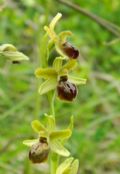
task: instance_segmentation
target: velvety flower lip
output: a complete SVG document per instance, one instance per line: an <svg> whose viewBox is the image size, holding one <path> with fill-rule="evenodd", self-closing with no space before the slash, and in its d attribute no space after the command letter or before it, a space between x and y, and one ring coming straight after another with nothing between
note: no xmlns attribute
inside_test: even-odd
<svg viewBox="0 0 120 174"><path fill-rule="evenodd" d="M70 126L69 124L68 128L62 130L58 130L56 129L56 125L54 117L50 115L45 115L46 120L46 124L44 125L41 121L37 120L34 120L31 125L32 125L33 130L38 134L38 138L36 139L31 140L27 140L23 141L23 145L24 144L30 147L31 147L30 153L29 155L30 159L34 162L37 162L46 159L48 154L49 150L54 152L62 156L66 156L66 157L70 155L70 152L64 147L65 139L66 141L70 137L72 133L73 117L71 117ZM33 150L34 152L35 146L38 150L35 155L32 155ZM39 147L42 147L43 149L42 153L39 149ZM42 140L46 140L46 142L43 141L42 143L40 140L42 136ZM47 144L47 148L46 146Z"/></svg>
<svg viewBox="0 0 120 174"><path fill-rule="evenodd" d="M30 150L29 153L29 159L34 163L41 163L47 160L49 152L49 147L47 141L48 140L44 137L40 137L39 142L36 143L32 145Z"/></svg>
<svg viewBox="0 0 120 174"><path fill-rule="evenodd" d="M75 98L77 94L77 89L75 84L71 83L66 79L62 77L62 79L60 79L57 86L57 90L58 96L61 100L72 101L73 101L74 97Z"/></svg>
<svg viewBox="0 0 120 174"><path fill-rule="evenodd" d="M77 59L79 57L79 53L78 49L77 49L70 44L71 43L65 42L66 43L62 44L62 49L65 54L70 58L73 59Z"/></svg>

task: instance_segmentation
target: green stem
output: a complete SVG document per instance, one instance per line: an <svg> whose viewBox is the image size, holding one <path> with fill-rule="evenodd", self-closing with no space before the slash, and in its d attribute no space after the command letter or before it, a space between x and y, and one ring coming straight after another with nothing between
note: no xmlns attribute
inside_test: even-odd
<svg viewBox="0 0 120 174"><path fill-rule="evenodd" d="M58 166L59 158L58 154L51 152L50 159L50 174L56 174L56 170ZM50 101L51 109L52 114L55 119L55 105L54 107L55 101L55 92L51 95L53 96L49 98L51 99L48 101Z"/></svg>
<svg viewBox="0 0 120 174"><path fill-rule="evenodd" d="M54 107L55 99L55 93L54 91L51 102L51 108L52 114L55 118L55 105Z"/></svg>
<svg viewBox="0 0 120 174"><path fill-rule="evenodd" d="M59 156L55 153L51 153L50 162L50 174L56 174L56 170L58 166L59 158Z"/></svg>

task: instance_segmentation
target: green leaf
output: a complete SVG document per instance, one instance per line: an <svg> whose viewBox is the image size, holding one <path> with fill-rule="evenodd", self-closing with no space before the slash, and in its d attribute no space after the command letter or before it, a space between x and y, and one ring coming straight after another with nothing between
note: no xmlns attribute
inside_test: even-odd
<svg viewBox="0 0 120 174"><path fill-rule="evenodd" d="M52 78L58 77L57 76L57 72L52 68L39 68L35 70L35 73L36 77L41 78L47 79Z"/></svg>
<svg viewBox="0 0 120 174"><path fill-rule="evenodd" d="M56 57L53 63L53 67L57 73L58 72L59 72L62 67L62 61L66 58L62 57Z"/></svg>
<svg viewBox="0 0 120 174"><path fill-rule="evenodd" d="M55 89L57 85L57 79L55 78L51 78L53 79L49 79L42 83L39 88L39 94L41 95L46 93L50 91L51 90Z"/></svg>
<svg viewBox="0 0 120 174"><path fill-rule="evenodd" d="M86 79L73 76L68 75L68 77L69 81L77 85L82 84L86 84Z"/></svg>
<svg viewBox="0 0 120 174"><path fill-rule="evenodd" d="M70 129L64 129L66 130L55 131L50 134L50 139L53 140L58 139L62 140L67 139L71 136L72 133Z"/></svg>
<svg viewBox="0 0 120 174"><path fill-rule="evenodd" d="M49 132L52 132L55 128L55 118L51 115L49 115L45 114L46 120L46 124L47 122L46 126Z"/></svg>
<svg viewBox="0 0 120 174"><path fill-rule="evenodd" d="M69 60L63 67L63 69L67 69L69 71L73 70L76 66L77 64L76 60Z"/></svg>
<svg viewBox="0 0 120 174"><path fill-rule="evenodd" d="M46 131L46 129L43 124L39 121L37 120L33 120L35 121L32 121L31 125L34 131L38 133L40 133L42 131Z"/></svg>
<svg viewBox="0 0 120 174"><path fill-rule="evenodd" d="M34 139L32 140L24 140L23 143L24 145L32 147L31 146L39 142L39 139Z"/></svg>
<svg viewBox="0 0 120 174"><path fill-rule="evenodd" d="M62 163L61 163L57 169L56 174L62 174L66 173L66 170L68 170L74 158L72 157L71 157L67 159ZM68 172L68 174L69 174L69 173Z"/></svg>
<svg viewBox="0 0 120 174"><path fill-rule="evenodd" d="M66 157L70 155L70 153L62 144L60 140L52 140L54 141L50 141L50 146L52 151L62 156L66 156Z"/></svg>

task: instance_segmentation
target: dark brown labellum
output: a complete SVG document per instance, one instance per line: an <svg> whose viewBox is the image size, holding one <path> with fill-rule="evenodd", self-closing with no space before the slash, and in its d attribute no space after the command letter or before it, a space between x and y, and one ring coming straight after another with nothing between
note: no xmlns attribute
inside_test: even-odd
<svg viewBox="0 0 120 174"><path fill-rule="evenodd" d="M60 77L60 81L67 81L68 79L69 78L65 75Z"/></svg>
<svg viewBox="0 0 120 174"><path fill-rule="evenodd" d="M77 93L77 89L75 85L76 84L70 83L68 80L64 81L66 80L61 80L61 78L58 84L57 89L58 97L63 100L70 101L71 101L76 97Z"/></svg>
<svg viewBox="0 0 120 174"><path fill-rule="evenodd" d="M46 161L49 153L49 149L47 141L47 139L43 137L41 137L39 142L33 145L30 150L29 153L29 159L34 163L41 163L45 161L45 159Z"/></svg>
<svg viewBox="0 0 120 174"><path fill-rule="evenodd" d="M70 58L73 59L77 59L79 55L79 51L69 43L68 42L64 42L66 43L62 44L62 49L65 54Z"/></svg>

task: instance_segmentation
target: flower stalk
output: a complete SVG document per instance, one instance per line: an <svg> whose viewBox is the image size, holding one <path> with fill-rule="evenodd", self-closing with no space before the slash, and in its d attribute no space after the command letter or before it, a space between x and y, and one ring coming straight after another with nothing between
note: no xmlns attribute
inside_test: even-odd
<svg viewBox="0 0 120 174"><path fill-rule="evenodd" d="M69 151L65 146L65 144L72 135L73 125L73 117L71 117L69 126L63 130L59 129L56 124L55 107L55 101L56 97L63 101L69 102L73 102L77 96L78 92L77 85L83 85L86 83L86 79L78 77L72 75L72 72L75 71L77 64L77 60L79 57L79 53L78 49L73 46L67 41L67 37L71 36L72 33L69 31L63 31L58 34L55 32L55 28L58 21L62 17L62 13L58 13L53 19L49 25L44 27L46 33L42 40L44 48L42 44L41 56L43 65L35 70L35 75L38 79L41 78L45 80L40 84L38 91L40 95L47 94L50 104L51 115L44 114L44 120L33 120L31 124L32 128L37 134L37 138L30 140L26 140L22 143L30 147L29 155L29 159L34 163L39 163L46 162L49 158L50 170L50 174L77 174L78 169L79 165L79 161L69 156L71 155ZM52 64L53 65L49 65L49 57L52 50L56 50L59 55L53 59ZM60 165L59 160L61 156L66 157L66 161L65 159Z"/></svg>

